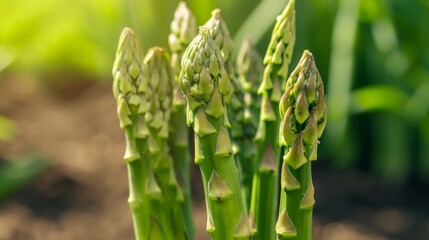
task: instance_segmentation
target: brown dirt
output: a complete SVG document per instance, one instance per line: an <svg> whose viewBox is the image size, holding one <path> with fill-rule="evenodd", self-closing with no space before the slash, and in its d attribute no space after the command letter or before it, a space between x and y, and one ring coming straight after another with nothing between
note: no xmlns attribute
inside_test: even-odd
<svg viewBox="0 0 429 240"><path fill-rule="evenodd" d="M4 77L0 84L0 113L12 119L18 127L17 135L13 141L0 144L0 156L12 158L17 155L37 151L50 159L50 166L27 186L0 204L0 240L73 240L77 239L100 240L133 239L133 231L127 203L128 191L126 169L121 159L124 148L124 138L118 126L114 101L109 84L86 82L65 87L52 89L41 88L31 79L12 75ZM350 240L429 239L428 188L409 188L383 183L371 177L353 172L334 172L327 168L319 166L315 170L315 181L318 205L315 210L314 225L314 240ZM198 239L208 239L205 230L205 211L198 171L193 167L194 211Z"/></svg>

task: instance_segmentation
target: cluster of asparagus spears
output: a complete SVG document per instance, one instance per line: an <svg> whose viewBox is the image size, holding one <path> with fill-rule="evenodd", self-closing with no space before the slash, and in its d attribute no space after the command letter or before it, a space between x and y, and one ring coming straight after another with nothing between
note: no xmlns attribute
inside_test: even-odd
<svg viewBox="0 0 429 240"><path fill-rule="evenodd" d="M129 200L137 240L148 239L194 239L194 226L192 221L189 166L191 155L201 171L207 209L207 231L213 240L244 239L311 239L312 211L314 204L314 189L311 177L311 162L317 158L317 145L327 121L327 114L323 84L311 53L305 50L294 71L287 77L295 41L295 0L290 0L283 12L278 17L263 62L249 39L245 38L234 62L233 42L219 9L214 10L210 19L198 31L195 18L184 2L179 4L174 16L169 37L171 57L166 49L153 46L145 55L133 31L126 28L121 35L113 69L113 92L116 99L120 126L124 130L126 142L124 160L127 165L130 191Z"/></svg>

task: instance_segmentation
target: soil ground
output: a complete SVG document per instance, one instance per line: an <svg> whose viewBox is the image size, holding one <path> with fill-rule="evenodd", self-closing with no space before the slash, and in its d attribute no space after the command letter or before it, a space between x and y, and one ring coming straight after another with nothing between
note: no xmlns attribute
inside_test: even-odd
<svg viewBox="0 0 429 240"><path fill-rule="evenodd" d="M0 157L12 158L18 155L33 152L41 153L49 159L49 166L29 184L6 199L0 202L0 240L106 240L133 240L133 230L127 202L128 192L126 168L121 159L124 151L124 137L118 126L114 101L109 83L96 83L82 80L63 87L40 88L32 79L12 75L4 77L0 84L0 113L12 119L18 127L14 141L0 143ZM332 170L319 161L313 168L317 203L314 213L314 240L429 240L429 187L422 184L402 185L387 183L367 174ZM194 166L192 172L195 223L197 230L197 239L208 239L204 229L206 218L201 184L198 169Z"/></svg>

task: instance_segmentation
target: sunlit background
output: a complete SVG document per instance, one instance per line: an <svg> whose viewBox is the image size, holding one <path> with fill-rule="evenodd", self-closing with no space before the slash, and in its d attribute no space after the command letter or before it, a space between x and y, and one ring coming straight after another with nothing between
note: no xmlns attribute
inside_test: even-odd
<svg viewBox="0 0 429 240"><path fill-rule="evenodd" d="M81 0L69 1L47 0L0 1L0 239L10 240L49 239L133 239L131 219L126 199L128 194L126 172L122 159L124 141L116 117L115 103L111 91L111 71L118 39L123 27L131 27L138 36L145 50L155 45L167 48L169 28L178 0ZM404 239L429 239L429 0L297 0L297 39L292 66L296 64L303 50L308 49L312 51L325 84L329 107L329 122L319 148L319 159L313 169L317 203L314 213L314 240L342 240L365 239L377 240ZM209 19L211 10L219 7L234 39L236 51L244 36L249 36L257 46L260 54L264 55L275 19L286 4L287 0L188 0L188 4L201 26ZM195 214L199 239L205 239L205 211L198 170L194 168L193 182L195 201Z"/></svg>

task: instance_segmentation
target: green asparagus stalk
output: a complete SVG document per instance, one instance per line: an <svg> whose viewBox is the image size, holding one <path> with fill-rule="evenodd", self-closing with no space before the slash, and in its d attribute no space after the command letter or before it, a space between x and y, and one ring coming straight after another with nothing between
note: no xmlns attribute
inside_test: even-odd
<svg viewBox="0 0 429 240"><path fill-rule="evenodd" d="M239 119L242 127L242 150L236 153L236 159L240 170L242 183L243 194L246 205L250 207L250 203L253 177L255 169L255 159L256 153L255 144L253 140L255 136L257 128L260 108L260 98L257 92L258 87L262 74L263 69L262 60L251 42L250 38L244 38L236 60L236 68L239 80L244 92L244 98L242 115Z"/></svg>
<svg viewBox="0 0 429 240"><path fill-rule="evenodd" d="M183 195L176 179L171 159L168 154L167 140L169 132L169 120L172 102L172 86L173 76L166 51L160 48L152 48L143 60L143 52L131 29L125 28L121 37L113 70L114 79L113 92L117 102L120 127L124 130L127 145L124 159L128 166L130 191L129 202L133 217L136 239L187 239L184 227L183 216L180 205L183 200Z"/></svg>
<svg viewBox="0 0 429 240"><path fill-rule="evenodd" d="M192 40L197 34L197 27L195 18L185 2L180 2L175 12L173 20L170 27L171 31L169 38L169 44L172 54L170 64L174 71L175 79L173 101L173 107L170 122L171 130L169 144L175 164L175 170L182 186L185 198L182 205L188 236L190 240L194 239L194 226L192 218L192 208L191 193L190 174L189 163L190 165L189 140L189 130L186 124L185 107L186 101L179 87L178 80L180 69L180 65L183 54L186 48Z"/></svg>
<svg viewBox="0 0 429 240"><path fill-rule="evenodd" d="M245 163L244 154L245 156L244 145L245 142L244 133L245 128L244 123L244 92L240 83L235 75L234 63L232 58L233 48L233 42L228 29L227 25L223 19L219 9L215 9L212 13L212 15L205 25L209 29L211 36L223 54L225 62L225 69L233 86L230 104L228 104L227 109L232 127L231 128L231 136L236 163L239 169L240 178L242 183L243 176L247 176L251 175L253 177L251 170L251 162ZM248 211L250 199L247 198L249 188L249 184L242 189L242 194L244 199L246 212ZM242 163L246 164L244 167Z"/></svg>
<svg viewBox="0 0 429 240"><path fill-rule="evenodd" d="M173 91L172 85L174 77L168 54L165 49L158 47L150 48L144 60L148 70L148 81L146 85L146 97L147 103L144 118L146 125L141 127L148 129L149 134L147 143L154 174L161 190L162 195L153 205L153 212L157 211L160 216L159 222L160 222L165 234L165 239L188 239L188 233L186 233L184 216L181 205L182 205L184 198L182 190L178 183L175 172L172 158L169 154L169 150L167 143L169 136L170 124L169 126L173 99L172 95Z"/></svg>
<svg viewBox="0 0 429 240"><path fill-rule="evenodd" d="M182 92L186 95L187 105L187 124L193 127L195 134L195 162L200 168L203 180L207 210L207 230L213 240L247 239L251 237L250 229L240 190L240 182L232 151L232 146L228 131L229 123L225 104L232 94L232 85L224 66L224 56L211 38L208 27L201 27L198 35L191 43L186 50L181 64L182 68L179 77L179 82Z"/></svg>
<svg viewBox="0 0 429 240"><path fill-rule="evenodd" d="M147 191L147 185L150 168L150 162L142 160L146 158L145 150L141 142L136 140L138 134L136 130L137 123L140 119L138 116L138 106L144 96L144 92L138 91L140 82L146 81L146 74L143 63L143 51L137 39L131 29L125 28L122 33L120 38L112 73L114 78L113 87L113 92L114 96L117 101L117 111L121 129L125 131L126 147L124 160L127 165L128 171L129 187L130 191L128 200L132 214L136 240L142 240L147 239L151 225L150 218L150 204L148 198L144 197ZM147 138L147 134L141 135L140 138Z"/></svg>
<svg viewBox="0 0 429 240"><path fill-rule="evenodd" d="M321 136L325 127L327 120L327 110L325 97L323 83L312 55L309 51L304 51L300 61L295 69L291 74L287 82L285 91L282 97L279 108L281 120L279 140L280 146L285 146L286 150L283 159L281 178L281 199L279 213L279 217L277 221L276 228L278 239L282 239L311 240L312 232L312 210L315 204L314 193L314 188L311 176L311 161L317 160L317 150L318 140Z"/></svg>
<svg viewBox="0 0 429 240"><path fill-rule="evenodd" d="M256 170L253 180L250 216L254 218L254 231L256 231L254 238L258 240L275 239L275 220L277 215L278 197L278 169L280 158L280 150L278 147L278 130L280 122L280 118L277 110L281 96L281 92L284 87L292 54L295 41L295 0L290 0L282 13L277 19L267 51L264 58L265 69L263 75L263 79L258 91L261 96L261 108L259 124L255 139L257 144L256 163Z"/></svg>

